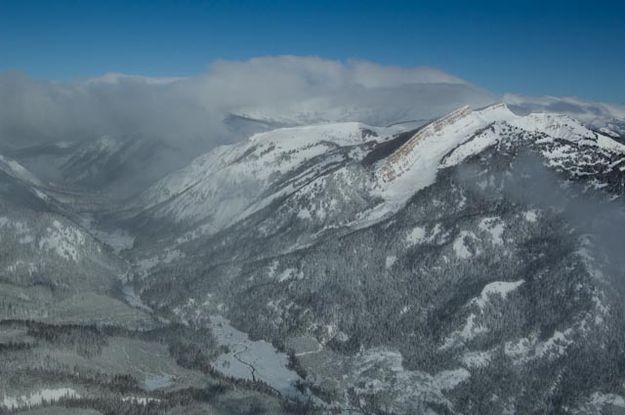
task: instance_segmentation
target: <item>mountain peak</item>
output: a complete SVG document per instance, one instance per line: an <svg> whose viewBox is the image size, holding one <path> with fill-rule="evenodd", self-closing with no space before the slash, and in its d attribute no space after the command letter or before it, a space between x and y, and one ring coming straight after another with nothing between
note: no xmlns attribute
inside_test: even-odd
<svg viewBox="0 0 625 415"><path fill-rule="evenodd" d="M470 107L466 105L432 122L421 128L407 141L388 157L380 166L378 170L378 175L383 182L391 182L411 167L416 161L418 154L417 148L421 146L427 139L438 134L443 130L473 113Z"/></svg>

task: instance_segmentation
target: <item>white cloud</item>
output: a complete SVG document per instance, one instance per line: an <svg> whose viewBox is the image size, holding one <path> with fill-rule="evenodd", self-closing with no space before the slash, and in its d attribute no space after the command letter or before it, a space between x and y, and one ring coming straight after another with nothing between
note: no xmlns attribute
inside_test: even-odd
<svg viewBox="0 0 625 415"><path fill-rule="evenodd" d="M281 56L256 58L246 61L215 61L206 73L188 78L156 78L118 74L107 74L101 77L71 82L36 81L18 72L0 74L0 141L18 143L27 141L91 139L103 135L139 135L150 136L183 146L204 141L208 146L237 139L222 121L230 112L274 119L291 124L310 122L354 120L372 123L383 123L401 120L407 117L430 118L466 102L480 105L493 100L491 95L451 75L429 68L400 68L359 61L342 62L312 57Z"/></svg>

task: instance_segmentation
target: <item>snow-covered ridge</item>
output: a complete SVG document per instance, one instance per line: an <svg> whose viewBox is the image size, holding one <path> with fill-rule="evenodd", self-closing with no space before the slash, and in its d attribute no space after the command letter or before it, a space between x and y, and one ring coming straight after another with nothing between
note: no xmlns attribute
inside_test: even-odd
<svg viewBox="0 0 625 415"><path fill-rule="evenodd" d="M291 198L288 209L295 210L295 216L301 221L316 221L324 226L346 226L358 228L374 223L395 213L417 192L434 183L440 169L453 166L504 139L549 142L549 147L542 150L549 165L561 163L557 157L566 157L567 164L575 163L578 146L599 147L599 151L625 153L625 146L588 128L566 115L544 114L516 115L503 103L474 111L465 106L423 127L390 154L373 164L373 173L365 175L357 170L345 176L350 180L324 180L335 170L360 161L378 145L388 142L402 130L398 127L373 127L360 123L334 123L302 127L282 128L254 135L247 141L217 148L193 161L189 166L170 175L158 182L145 192L138 204L154 218L166 218L173 221L200 224L196 233L210 234L223 229L247 217L281 197ZM361 198L360 211L341 216L340 223L326 223L329 219L321 210L337 204L336 197L322 191L332 183L333 187L348 186L340 192L343 196L353 190L356 182L361 183L353 197ZM363 200L378 200L374 205Z"/></svg>
<svg viewBox="0 0 625 415"><path fill-rule="evenodd" d="M417 168L421 165L428 164L434 165L440 161L440 150L447 152L459 145L488 125L496 122L505 121L511 122L519 117L512 113L505 104L499 103L473 112L469 106L462 107L432 122L419 130L405 143L379 165L376 173L379 179L386 184L392 182L413 168Z"/></svg>
<svg viewBox="0 0 625 415"><path fill-rule="evenodd" d="M47 203L55 198L48 196L46 186L41 180L15 160L10 159L0 155L0 173L3 173L20 183L35 197Z"/></svg>
<svg viewBox="0 0 625 415"><path fill-rule="evenodd" d="M593 140L596 138L595 133L584 126L578 121L567 115L560 114L540 113L536 113L522 117L518 117L510 123L517 127L528 131L541 132L555 138L565 139L571 141L579 141L584 139Z"/></svg>
<svg viewBox="0 0 625 415"><path fill-rule="evenodd" d="M438 171L446 155L450 154L456 148L469 141L488 126L496 122L512 120L518 117L502 104L498 104L473 112L469 108L463 107L419 130L414 136L387 158L379 162L374 175L375 182L373 192L385 201L368 213L369 217L385 217L403 206L412 195L435 182ZM473 150L480 151L484 147L477 147Z"/></svg>
<svg viewBox="0 0 625 415"><path fill-rule="evenodd" d="M622 123L625 119L625 108L621 105L610 103L588 101L572 97L532 97L507 94L502 99L515 110L525 113L541 113L564 114L568 115L594 130L598 130L603 134L610 135L617 138L623 135L622 127Z"/></svg>
<svg viewBox="0 0 625 415"><path fill-rule="evenodd" d="M41 186L41 182L29 171L20 164L14 160L8 159L1 155L0 156L0 170L4 171L7 174L19 180L35 186Z"/></svg>
<svg viewBox="0 0 625 415"><path fill-rule="evenodd" d="M487 129L481 130L452 150L441 162L440 167L450 167L458 164L472 155L476 154L497 143L509 128L514 128L519 134L519 139L526 139L539 134L545 135L541 142L551 142L558 140L571 143L570 145L562 144L556 145L551 152L543 152L544 156L549 160L569 158L578 151L578 145L594 147L599 151L606 151L610 153L625 154L625 145L616 141L611 137L591 130L580 122L564 114L537 113L524 116L518 116L509 112L512 116L503 119L493 120L493 124ZM621 161L617 161L612 164L615 166Z"/></svg>
<svg viewBox="0 0 625 415"><path fill-rule="evenodd" d="M378 173L384 182L390 182L407 170L416 162L415 148L421 141L430 137L439 132L446 127L451 125L471 114L471 110L469 106L464 106L420 129L405 143L391 155L389 156L381 166Z"/></svg>
<svg viewBox="0 0 625 415"><path fill-rule="evenodd" d="M283 128L253 135L249 140L237 144L219 147L196 159L188 166L166 177L149 188L141 197L139 204L144 209L152 209L155 217L170 217L175 221L206 221L203 230L210 233L216 231L264 206L274 198L296 190L337 163L341 163L351 156L341 150L384 139L390 131L397 129L377 128L354 122L344 123L334 123L303 127Z"/></svg>

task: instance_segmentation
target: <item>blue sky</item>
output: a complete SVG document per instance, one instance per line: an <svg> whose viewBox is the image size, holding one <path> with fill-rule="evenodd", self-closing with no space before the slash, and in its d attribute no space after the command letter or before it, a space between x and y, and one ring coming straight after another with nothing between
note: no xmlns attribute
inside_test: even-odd
<svg viewBox="0 0 625 415"><path fill-rule="evenodd" d="M191 75L203 72L216 59L240 60L258 56L288 54L318 56L333 59L365 59L384 64L404 66L431 66L451 73L495 92L511 92L536 95L565 95L625 103L625 2L611 1L391 1L228 1L161 1L63 1L0 0L0 71L20 70L36 78L65 80L114 72L161 76Z"/></svg>

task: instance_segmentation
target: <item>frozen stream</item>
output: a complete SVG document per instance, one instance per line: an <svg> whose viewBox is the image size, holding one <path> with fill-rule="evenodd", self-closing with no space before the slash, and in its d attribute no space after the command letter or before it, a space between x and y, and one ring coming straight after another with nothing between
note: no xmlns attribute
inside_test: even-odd
<svg viewBox="0 0 625 415"><path fill-rule="evenodd" d="M272 344L262 340L258 341L251 341L247 334L231 326L228 320L220 316L210 316L210 327L219 345L227 347L228 352L220 355L214 362L215 369L227 376L254 381L262 381L286 397L299 398L303 396L295 386L296 382L302 379L297 373L287 368L288 364L288 354L277 351ZM130 284L125 284L122 288L122 292L127 303L132 306L148 312L153 311L143 303ZM161 380L156 380L152 389L159 388ZM164 384L168 380L163 379Z"/></svg>
<svg viewBox="0 0 625 415"><path fill-rule="evenodd" d="M215 368L226 375L238 378L263 381L284 395L291 397L301 396L300 392L294 387L295 382L301 379L298 374L287 368L288 358L286 354L277 351L270 342L250 340L247 334L238 330L230 325L229 321L220 316L211 316L211 328L219 345L228 346L229 352L219 356L215 363Z"/></svg>

